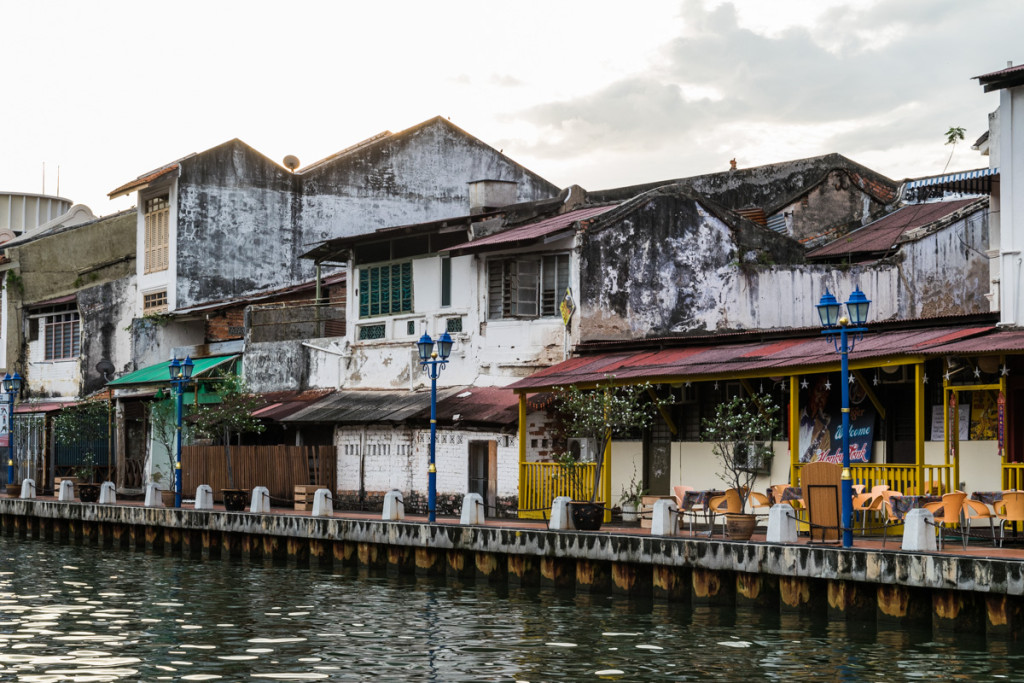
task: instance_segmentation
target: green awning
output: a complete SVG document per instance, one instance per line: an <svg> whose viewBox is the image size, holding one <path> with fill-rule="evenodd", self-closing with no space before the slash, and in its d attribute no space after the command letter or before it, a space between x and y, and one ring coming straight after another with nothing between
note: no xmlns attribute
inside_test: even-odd
<svg viewBox="0 0 1024 683"><path fill-rule="evenodd" d="M169 383L169 361L155 364L133 372L107 383L107 386L123 387L132 385L163 384ZM207 374L214 369L229 363L237 359L239 355L231 355L192 359L194 364L192 376L197 377Z"/></svg>

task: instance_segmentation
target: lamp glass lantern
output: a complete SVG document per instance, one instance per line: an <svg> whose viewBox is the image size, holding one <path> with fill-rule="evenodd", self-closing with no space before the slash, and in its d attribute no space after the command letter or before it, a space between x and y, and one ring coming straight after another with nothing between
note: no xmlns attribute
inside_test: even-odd
<svg viewBox="0 0 1024 683"><path fill-rule="evenodd" d="M830 291L826 289L825 294L821 297L820 301L816 306L822 327L829 328L835 327L838 323L840 309L840 305L838 301Z"/></svg>
<svg viewBox="0 0 1024 683"><path fill-rule="evenodd" d="M857 287L851 294L846 304L847 311L850 317L851 324L854 326L861 326L865 324L867 320L869 307L871 302L862 291Z"/></svg>

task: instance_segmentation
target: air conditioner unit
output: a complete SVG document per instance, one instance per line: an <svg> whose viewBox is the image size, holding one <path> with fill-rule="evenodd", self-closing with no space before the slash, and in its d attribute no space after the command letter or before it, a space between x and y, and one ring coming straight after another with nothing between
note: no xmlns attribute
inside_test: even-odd
<svg viewBox="0 0 1024 683"><path fill-rule="evenodd" d="M594 462L596 453L596 447L593 439L587 438L572 437L568 439L568 450L570 455L576 460L582 462Z"/></svg>

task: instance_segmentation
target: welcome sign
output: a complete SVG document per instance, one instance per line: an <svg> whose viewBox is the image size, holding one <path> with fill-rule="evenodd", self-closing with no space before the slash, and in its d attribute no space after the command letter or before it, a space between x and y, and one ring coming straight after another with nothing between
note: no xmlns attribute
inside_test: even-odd
<svg viewBox="0 0 1024 683"><path fill-rule="evenodd" d="M800 408L799 454L801 463L820 461L842 463L842 398L838 380L828 376L819 376L808 382L806 387L799 392ZM850 384L850 432L849 439L851 463L866 463L871 461L876 417L876 412L863 388L855 384Z"/></svg>

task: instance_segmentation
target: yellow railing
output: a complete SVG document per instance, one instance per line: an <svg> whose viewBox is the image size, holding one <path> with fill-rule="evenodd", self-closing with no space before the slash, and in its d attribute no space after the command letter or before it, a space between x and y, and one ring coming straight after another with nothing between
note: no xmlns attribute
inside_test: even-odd
<svg viewBox="0 0 1024 683"><path fill-rule="evenodd" d="M857 464L850 466L854 484L861 484L868 490L877 485L887 484L891 490L910 495L930 494L937 495L955 490L956 487L952 485L952 465L925 465L921 467L911 464L902 465L886 464ZM798 477L801 466L797 464L796 469Z"/></svg>
<svg viewBox="0 0 1024 683"><path fill-rule="evenodd" d="M1020 490L1024 489L1024 463L1003 463L1002 468L1002 486L1003 490Z"/></svg>
<svg viewBox="0 0 1024 683"><path fill-rule="evenodd" d="M544 519L549 512L554 498L558 496L568 496L577 500L588 500L593 489L596 467L594 463L585 463L577 465L578 475L574 477L576 484L575 490L559 464L547 462L520 463L520 483L519 518Z"/></svg>

